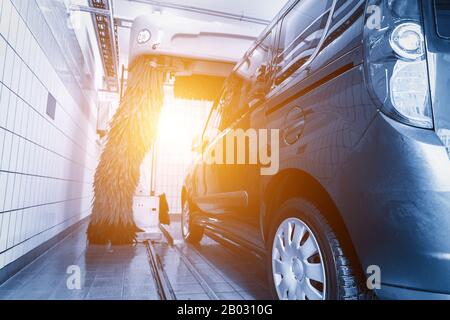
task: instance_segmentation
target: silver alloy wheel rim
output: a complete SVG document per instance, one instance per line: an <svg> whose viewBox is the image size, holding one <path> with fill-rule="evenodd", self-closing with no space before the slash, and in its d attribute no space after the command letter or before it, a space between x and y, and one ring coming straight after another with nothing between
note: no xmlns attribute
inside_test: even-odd
<svg viewBox="0 0 450 320"><path fill-rule="evenodd" d="M288 218L280 224L274 238L272 250L272 272L275 286L279 300L326 300L326 276L324 263L321 251L316 238L309 227L304 222L297 218Z"/></svg>
<svg viewBox="0 0 450 320"><path fill-rule="evenodd" d="M190 219L189 204L186 200L183 206L182 223L182 227L183 235L186 239L189 235L190 231Z"/></svg>

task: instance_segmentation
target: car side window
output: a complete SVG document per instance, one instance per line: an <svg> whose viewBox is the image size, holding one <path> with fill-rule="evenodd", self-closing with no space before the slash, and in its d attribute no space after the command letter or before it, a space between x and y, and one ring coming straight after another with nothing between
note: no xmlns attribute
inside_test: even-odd
<svg viewBox="0 0 450 320"><path fill-rule="evenodd" d="M221 131L225 129L241 116L247 112L252 102L262 98L267 90L272 85L273 47L273 32L269 31L249 54L248 53L233 73L226 80L224 89L221 96L211 114L204 135L210 142L214 138L214 132Z"/></svg>
<svg viewBox="0 0 450 320"><path fill-rule="evenodd" d="M275 85L279 86L285 83L289 79L298 74L313 55L324 34L329 17L333 1L331 0L301 0L283 17L280 35L278 54L276 58L277 70L275 81Z"/></svg>
<svg viewBox="0 0 450 320"><path fill-rule="evenodd" d="M226 85L227 88L224 92L222 103L223 113L222 120L220 124L220 130L224 130L233 122L236 117L239 110L241 101L241 97L240 93L243 83L241 78L237 77L235 73L232 73L227 80Z"/></svg>
<svg viewBox="0 0 450 320"><path fill-rule="evenodd" d="M339 0L336 5L335 10L333 14L333 19L330 25L328 33L326 37L320 50L321 51L325 50L331 43L340 37L360 18L364 15L365 3L367 2L364 0Z"/></svg>
<svg viewBox="0 0 450 320"><path fill-rule="evenodd" d="M263 98L268 89L271 85L272 52L273 44L272 32L269 32L243 60L227 80L227 89L223 97L223 114L221 128L222 130L229 126L237 119L248 111L253 102Z"/></svg>
<svg viewBox="0 0 450 320"><path fill-rule="evenodd" d="M241 98L238 108L246 110L253 101L263 98L268 89L270 88L272 79L273 55L273 33L269 32L258 44L238 67L235 74L241 79L242 83L240 91Z"/></svg>
<svg viewBox="0 0 450 320"><path fill-rule="evenodd" d="M225 88L220 97L213 107L209 116L203 135L203 141L209 143L217 136L220 130L220 125L222 121L224 106L227 102L229 89Z"/></svg>

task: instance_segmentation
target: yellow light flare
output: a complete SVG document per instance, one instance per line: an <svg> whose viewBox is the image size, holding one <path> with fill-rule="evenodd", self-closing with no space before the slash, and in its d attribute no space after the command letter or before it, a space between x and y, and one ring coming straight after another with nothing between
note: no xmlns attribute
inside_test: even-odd
<svg viewBox="0 0 450 320"><path fill-rule="evenodd" d="M158 135L158 143L166 147L168 146L175 151L183 151L190 150L192 141L196 135L198 135L202 133L205 122L205 115L209 109L211 104L211 102L176 99L170 91L166 89L165 102L160 117ZM200 117L198 114L198 109L202 109Z"/></svg>

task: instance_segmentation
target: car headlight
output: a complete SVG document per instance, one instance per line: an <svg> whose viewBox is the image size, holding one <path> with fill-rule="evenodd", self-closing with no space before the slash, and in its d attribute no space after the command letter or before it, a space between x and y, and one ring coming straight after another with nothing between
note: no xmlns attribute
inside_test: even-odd
<svg viewBox="0 0 450 320"><path fill-rule="evenodd" d="M143 29L138 33L137 42L140 44L144 44L148 42L151 38L151 32L147 29Z"/></svg>

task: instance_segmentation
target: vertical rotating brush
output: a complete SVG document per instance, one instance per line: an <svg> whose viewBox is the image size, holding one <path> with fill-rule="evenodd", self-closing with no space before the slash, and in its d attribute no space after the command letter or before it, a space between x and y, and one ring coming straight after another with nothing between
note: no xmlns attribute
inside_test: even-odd
<svg viewBox="0 0 450 320"><path fill-rule="evenodd" d="M94 198L91 218L87 233L89 244L109 244L118 245L133 243L138 229L134 222L133 215L133 197L140 179L140 168L145 156L150 150L156 138L158 121L163 102L163 90L164 74L149 57L140 57L135 60L130 67L127 89L117 111L112 120L105 147L101 155L94 179Z"/></svg>

